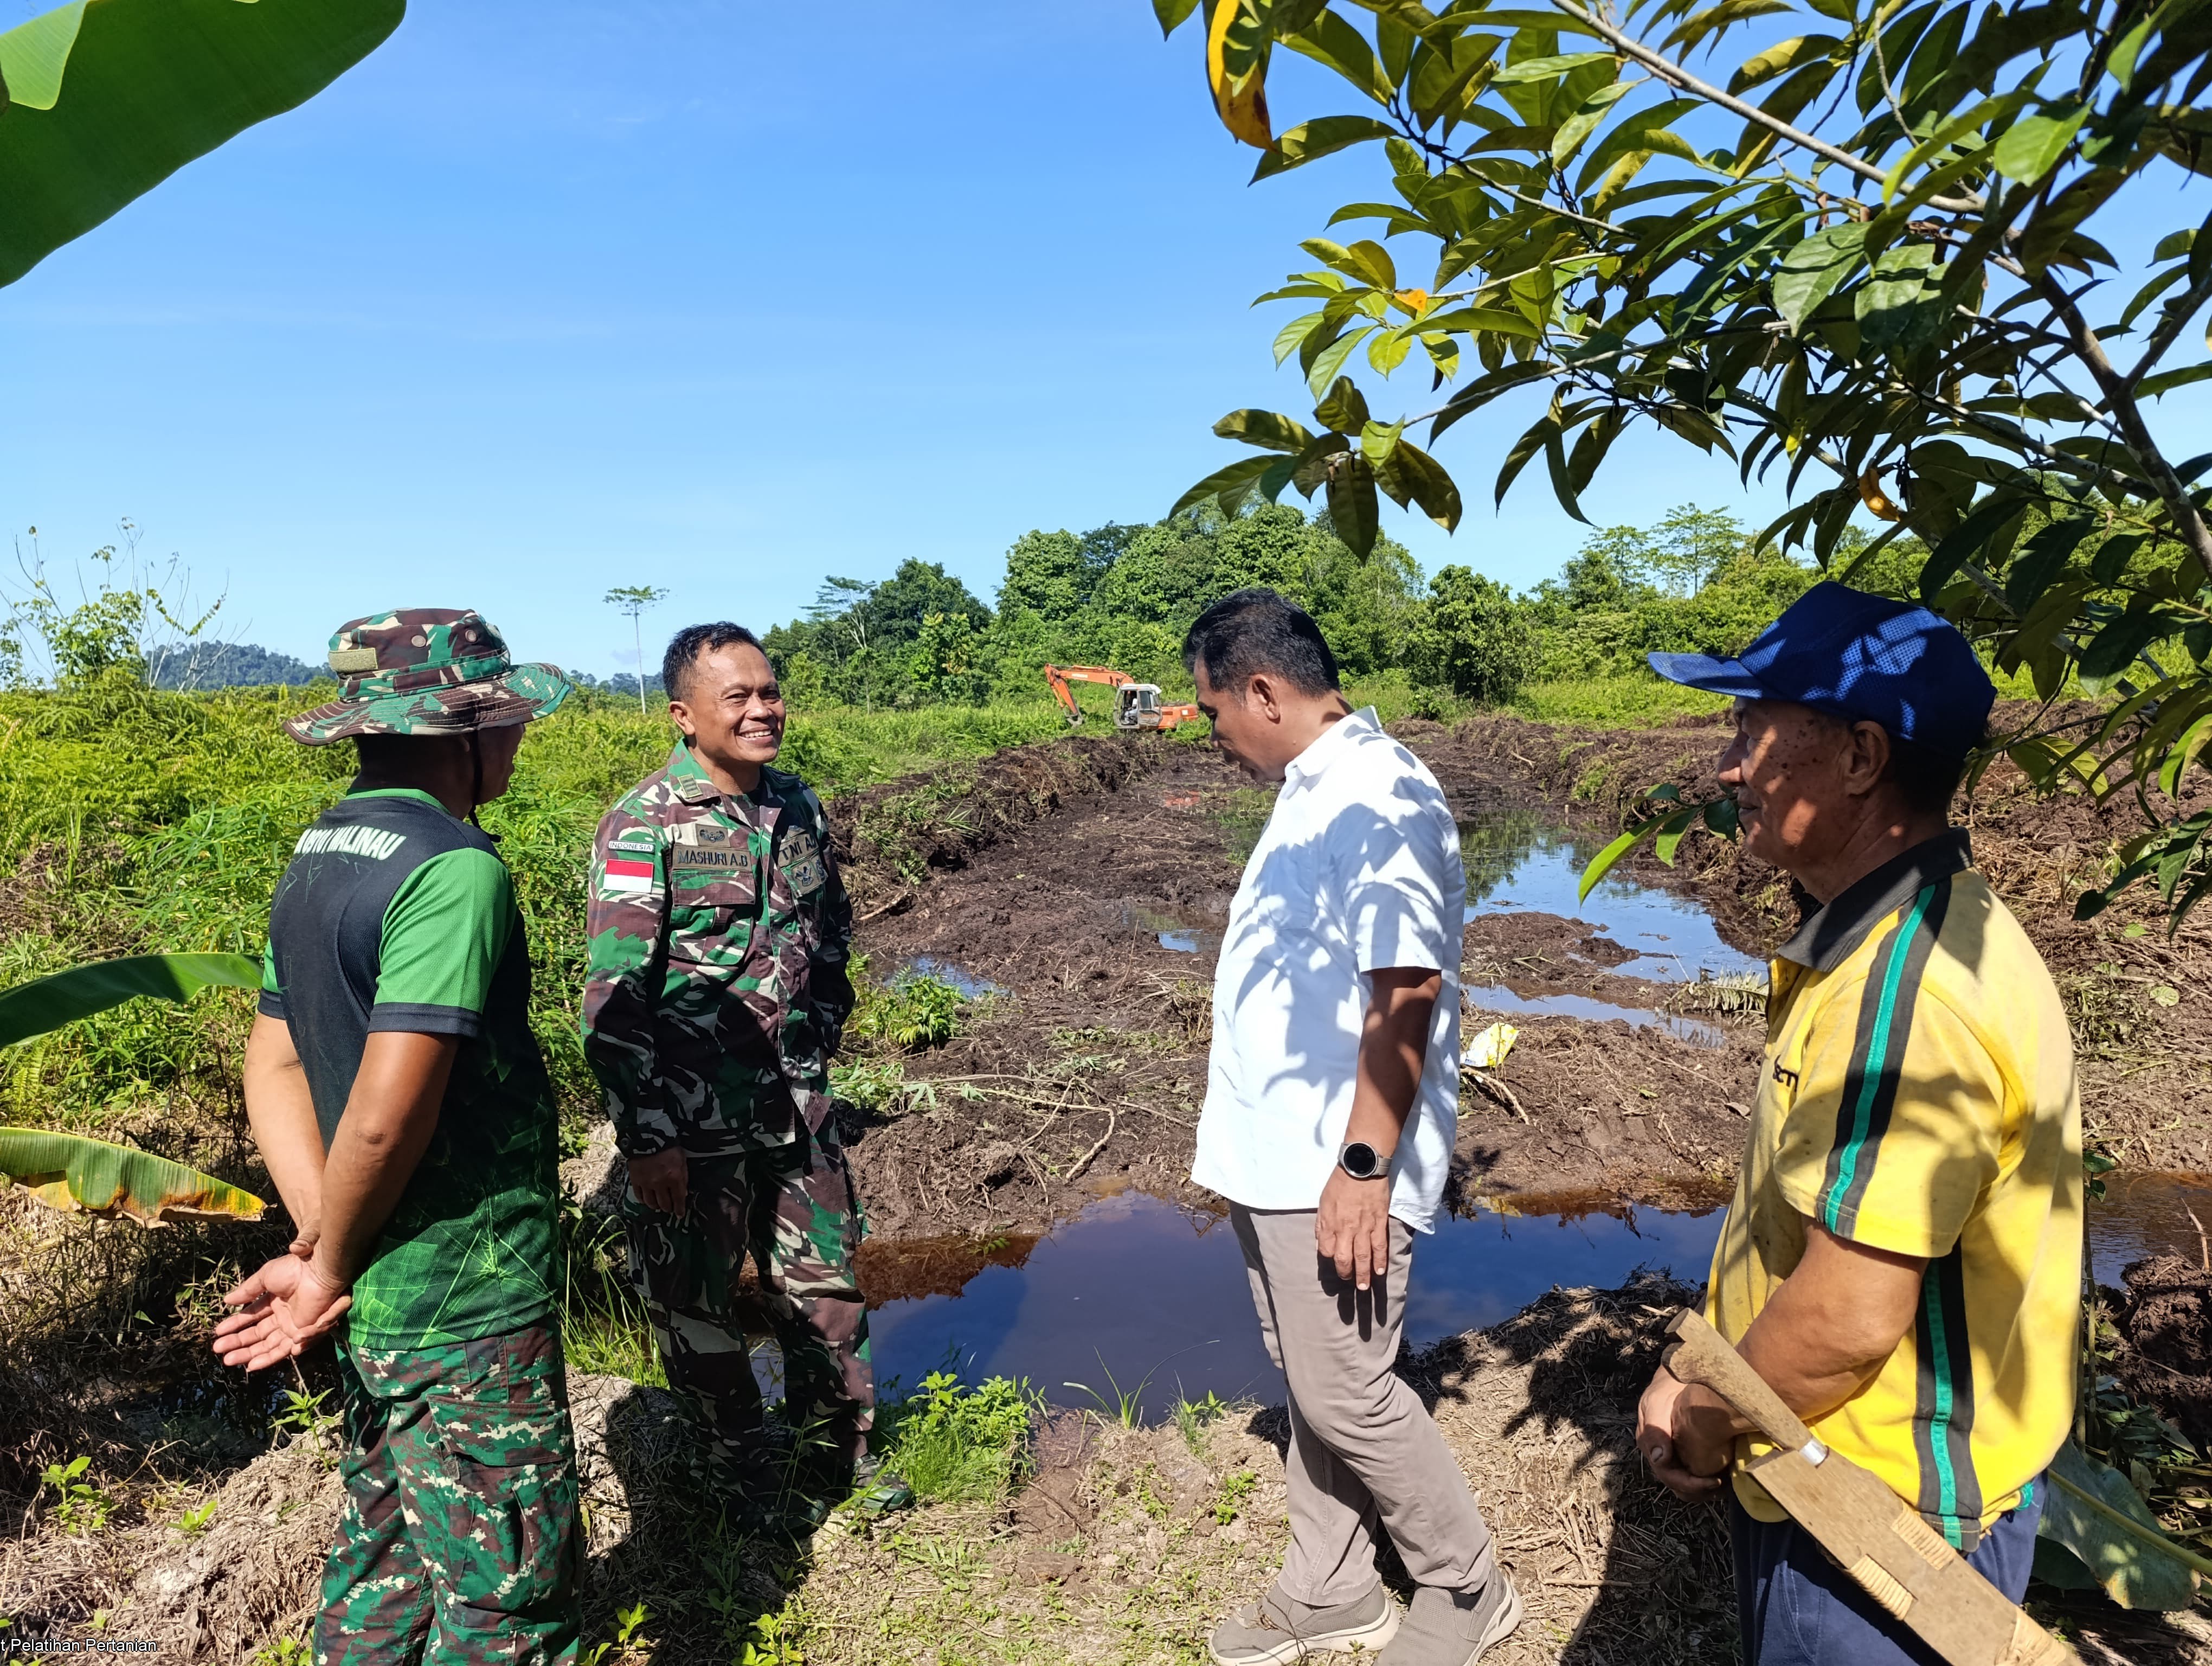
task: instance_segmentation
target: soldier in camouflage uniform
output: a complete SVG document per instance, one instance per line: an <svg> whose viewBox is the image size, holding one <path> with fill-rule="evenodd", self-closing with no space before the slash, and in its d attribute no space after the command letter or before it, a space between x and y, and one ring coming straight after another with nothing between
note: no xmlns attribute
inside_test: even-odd
<svg viewBox="0 0 2212 1666"><path fill-rule="evenodd" d="M827 1071L854 1000L847 969L852 918L818 799L798 777L766 766L781 745L785 712L773 668L750 631L721 623L688 628L669 647L663 677L681 738L665 765L621 800L600 822L593 854L583 1034L631 1180L625 1203L631 1274L645 1295L670 1383L708 1433L715 1480L749 1516L772 1510L780 1483L767 1452L762 1399L750 1362L738 1286L748 1255L758 1267L758 1294L783 1350L786 1423L808 1432L830 1491L872 1473L866 1449L874 1399L864 1307L852 1267L864 1225L829 1100Z"/></svg>
<svg viewBox="0 0 2212 1666"><path fill-rule="evenodd" d="M550 666L512 665L497 631L474 612L414 609L352 622L331 639L330 666L343 678L342 698L286 723L305 745L356 740L362 769L347 793L301 836L274 899L261 1002L245 1061L246 1104L256 1137L298 1231L294 1246L234 1290L216 1345L227 1363L260 1370L334 1334L344 1396L346 1505L326 1570L314 1649L320 1666L573 1662L579 1644L577 1483L556 1311L556 1116L550 1081L528 1021L531 967L511 879L473 812L507 789L525 722L557 707L568 686Z"/></svg>

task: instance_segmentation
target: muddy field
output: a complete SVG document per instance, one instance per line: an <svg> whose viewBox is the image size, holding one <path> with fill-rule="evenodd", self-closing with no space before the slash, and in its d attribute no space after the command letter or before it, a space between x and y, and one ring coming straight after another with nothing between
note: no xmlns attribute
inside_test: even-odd
<svg viewBox="0 0 2212 1666"><path fill-rule="evenodd" d="M1006 827L986 847L963 851L861 927L861 943L879 974L911 965L948 972L986 992L952 1044L906 1063L921 1090L860 1122L854 1158L876 1231L885 1239L1037 1232L1104 1187L1127 1186L1199 1203L1184 1180L1203 1090L1212 952L1267 798L1201 747L1170 744L1109 789L1071 796L1052 815ZM1478 917L1466 931L1465 982L1531 999L1574 994L1691 1019L1674 1027L1467 1010L1468 1031L1509 1015L1521 1035L1492 1092L1471 1081L1464 1095L1454 1198L1534 1203L1543 1193L1595 1191L1663 1206L1709 1198L1732 1177L1764 1031L1756 1012L1715 1003L1710 990L1615 975L1629 952L1574 919L1526 912ZM2071 903L2133 812L2034 799L2001 769L1975 803L1976 857L2045 955L2076 1025L2088 1133L2130 1169L2212 1170L2212 927L2192 924L2171 941L2125 903L2088 924L2072 920ZM1537 810L1562 825L1603 836L1618 828L1622 806L1662 780L1708 792L1722 732L1715 722L1596 736L1488 716L1448 728L1413 720L1399 731L1441 780L1463 823ZM1800 917L1788 880L1711 838L1692 838L1672 871L1640 850L1626 871L1696 900L1735 949L1761 959Z"/></svg>
<svg viewBox="0 0 2212 1666"><path fill-rule="evenodd" d="M921 1666L1045 1660L1096 1665L1196 1661L1214 1622L1272 1579L1285 1544L1280 1465L1287 1430L1281 1410L1237 1405L1200 1424L1134 1428L1066 1411L1042 1422L1020 1486L982 1502L931 1505L875 1523L841 1512L805 1545L787 1549L701 1535L712 1508L699 1493L681 1418L669 1395L613 1377L571 1375L571 1394L584 1495L586 1636L608 1639L635 1603L647 1617L629 1647L609 1647L602 1666L699 1666L728 1658L730 1616L775 1615L800 1651L754 1658L825 1666ZM1676 1502L1651 1481L1632 1448L1629 1407L1657 1360L1665 1317L1695 1292L1656 1275L1615 1291L1559 1290L1502 1325L1448 1341L1402 1362L1480 1498L1499 1558L1526 1598L1528 1620L1492 1658L1508 1666L1714 1666L1736 1659L1730 1577L1718 1512ZM156 1517L98 1535L43 1533L0 1546L0 1592L71 1616L76 1636L99 1609L99 1629L185 1661L266 1663L268 1639L296 1634L314 1610L323 1554L342 1506L333 1435L308 1431L237 1468L173 1487ZM2031 1605L2094 1666L2200 1666L2212 1657L2212 1629L2199 1615L2128 1615L2094 1600L2036 1597ZM171 1523L187 1509L204 1511L205 1529L183 1535ZM1402 1598L1412 1588L1387 1554L1382 1572Z"/></svg>
<svg viewBox="0 0 2212 1666"><path fill-rule="evenodd" d="M1133 1188L1206 1213L1221 1206L1186 1181L1204 1087L1212 958L1243 860L1272 800L1197 745L1086 738L1009 753L935 781L896 783L833 806L871 976L932 972L972 994L949 1044L902 1055L878 1043L846 1128L872 1230L861 1277L873 1300L957 1292L984 1266L1019 1264L1040 1234L1103 1194ZM666 1397L612 1378L578 1378L578 1421L592 1505L588 1598L593 1637L611 1636L617 1607L649 1598L653 1647L606 1660L707 1661L728 1612L793 1614L810 1662L1188 1659L1217 1615L1263 1584L1280 1552L1279 1414L1243 1408L1194 1435L1059 1418L1040 1431L1035 1481L1004 1502L928 1507L877 1528L841 1519L798 1556L750 1550L707 1566ZM1733 1658L1725 1561L1713 1517L1666 1499L1626 1451L1634 1403L1667 1313L1692 1292L1654 1280L1616 1292L1556 1292L1516 1318L1407 1360L1483 1499L1532 1618L1500 1660L1669 1666ZM1731 1183L1760 1049L1763 1021L1739 989L1632 972L1637 950L1583 921L1526 907L1479 915L1464 935L1468 1034L1504 1016L1520 1031L1504 1067L1464 1088L1454 1205L1709 1207ZM304 1617L335 1502L326 1449L308 1434L268 1450L282 1384L253 1408L193 1400L206 1291L148 1320L144 1370L82 1385L83 1418L114 1426L104 1456L172 1444L116 1495L131 1502L110 1531L73 1535L31 1511L0 1552L0 1613L42 1614L77 1636L106 1608L117 1635L158 1638L185 1658L243 1662ZM2089 1130L2128 1169L2212 1170L2212 927L2168 939L2123 907L2089 926L2072 921L2071 900L2125 824L2075 801L2035 803L2001 777L1975 806L1977 858L2046 955L2076 1025ZM1471 830L1539 824L1602 839L1650 784L1702 787L1721 737L1712 723L1595 736L1492 717L1401 727ZM2168 1258L2136 1268L2116 1301L2121 1381L2202 1440L2212 1436L2205 1268ZM1691 840L1673 871L1639 854L1632 876L1700 905L1731 949L1759 958L1796 921L1789 885L1713 840ZM2212 1663L2212 1632L2197 1615L2134 1619L2086 1600L2045 1614L2097 1662ZM621 1174L603 1131L563 1177L587 1214L612 1207ZM1601 1001L1638 1021L1501 1012L1498 1003ZM173 1523L211 1499L215 1526L195 1536Z"/></svg>
<svg viewBox="0 0 2212 1666"><path fill-rule="evenodd" d="M906 1066L926 1092L863 1123L853 1154L874 1229L881 1238L1038 1231L1104 1188L1130 1187L1198 1205L1212 1201L1186 1182L1205 1079L1212 952L1267 799L1207 751L1176 745L1168 759L1118 789L1074 800L1057 815L1012 832L957 868L935 874L910 903L861 929L872 968L947 970L987 990L953 1043ZM1492 1094L1469 1084L1454 1184L1457 1201L1591 1190L1662 1205L1708 1197L1732 1172L1760 1038L1756 1020L1716 1013L1702 1018L1721 1045L1698 1045L1663 1029L1561 1018L1516 1018L1520 1037ZM1467 930L1468 980L1531 996L1598 989L1613 1005L1659 1008L1680 993L1607 972L1628 954L1572 920L1525 915L1476 920ZM1512 785L1469 775L1447 780L1460 812L1470 818L1512 802ZM1468 1006L1469 1032L1498 1016Z"/></svg>

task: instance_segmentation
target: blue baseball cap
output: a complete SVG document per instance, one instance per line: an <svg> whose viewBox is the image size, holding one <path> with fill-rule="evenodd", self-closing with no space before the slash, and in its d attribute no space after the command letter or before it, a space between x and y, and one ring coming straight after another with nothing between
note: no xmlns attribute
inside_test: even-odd
<svg viewBox="0 0 2212 1666"><path fill-rule="evenodd" d="M1976 653L1958 630L1924 607L1870 594L1825 581L1806 592L1736 658L1652 652L1647 660L1658 676L1680 684L1730 696L1801 703L1847 721L1869 721L1881 724L1893 738L1925 745L1942 756L1962 757L1981 742L1996 694Z"/></svg>

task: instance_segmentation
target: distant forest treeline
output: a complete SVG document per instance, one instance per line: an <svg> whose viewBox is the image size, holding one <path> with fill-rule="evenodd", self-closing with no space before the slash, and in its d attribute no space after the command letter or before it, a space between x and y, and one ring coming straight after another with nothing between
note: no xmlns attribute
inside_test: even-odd
<svg viewBox="0 0 2212 1666"><path fill-rule="evenodd" d="M1520 593L1463 564L1447 565L1429 580L1405 549L1385 538L1364 563L1332 534L1325 519L1289 506L1267 506L1230 520L1196 511L1146 526L1111 524L1085 532L1030 531L1010 547L993 607L938 564L910 558L881 582L830 578L805 616L765 633L793 702L896 709L1042 696L1042 664L1104 664L1172 687L1188 687L1180 648L1189 624L1208 603L1240 587L1267 585L1296 599L1314 615L1350 677L1391 677L1462 700L1502 703L1525 684L1640 675L1650 650L1735 652L1820 575L1774 548L1756 551L1747 530L1730 514L1684 505L1650 526L1595 530L1558 575ZM192 640L137 652L147 681L171 690L309 682L328 673L294 657L253 645ZM1899 595L1908 592L1926 551L1906 538L1849 574L1858 587ZM89 606L64 617L49 648L90 641ZM574 674L584 685L635 698L637 676ZM106 644L79 666L57 666L88 672L125 649ZM1835 569L1850 571L1853 550L1846 548Z"/></svg>
<svg viewBox="0 0 2212 1666"><path fill-rule="evenodd" d="M252 644L191 640L153 650L147 654L147 674L152 687L173 691L268 685L302 686L329 672L287 654Z"/></svg>
<svg viewBox="0 0 2212 1666"><path fill-rule="evenodd" d="M769 631L766 640L793 699L896 708L1039 693L1044 662L1110 665L1150 681L1187 685L1180 645L1190 623L1208 603L1240 587L1266 584L1296 599L1315 617L1348 674L1362 678L1394 673L1464 699L1504 701L1524 682L1635 673L1648 650L1735 652L1820 575L1776 550L1754 550L1747 531L1730 515L1685 505L1651 526L1595 531L1559 575L1522 594L1457 563L1427 580L1405 549L1384 538L1363 563L1328 528L1293 506L1269 506L1231 520L1193 512L1147 526L1109 525L1084 533L1031 531L1009 549L994 610L939 565L911 558L880 583L831 578L805 616ZM1902 593L1926 552L1899 541L1852 576L1859 587Z"/></svg>

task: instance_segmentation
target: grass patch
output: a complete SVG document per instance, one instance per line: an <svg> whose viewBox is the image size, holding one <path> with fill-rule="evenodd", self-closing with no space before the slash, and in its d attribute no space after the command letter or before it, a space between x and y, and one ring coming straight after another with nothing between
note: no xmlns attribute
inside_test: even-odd
<svg viewBox="0 0 2212 1666"><path fill-rule="evenodd" d="M996 1376L971 1389L963 1387L956 1375L939 1371L924 1378L920 1393L879 1412L878 1450L886 1466L902 1476L920 1499L939 1503L984 1502L1002 1498L1026 1466L1031 1417L1042 1408L1042 1398L1025 1383Z"/></svg>
<svg viewBox="0 0 2212 1666"><path fill-rule="evenodd" d="M1682 715L1707 715L1727 710L1730 703L1727 697L1680 687L1647 672L1534 683L1523 685L1507 708L1534 721L1613 728L1651 727Z"/></svg>
<svg viewBox="0 0 2212 1666"><path fill-rule="evenodd" d="M883 1041L902 1051L921 1051L945 1044L956 1034L967 999L957 988L939 977L909 969L878 985L866 978L866 957L856 957L854 982L857 1000L847 1032L857 1039Z"/></svg>

